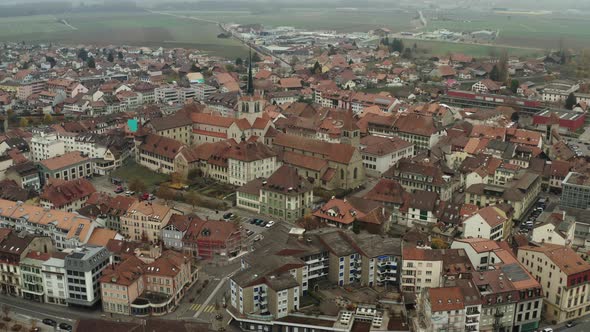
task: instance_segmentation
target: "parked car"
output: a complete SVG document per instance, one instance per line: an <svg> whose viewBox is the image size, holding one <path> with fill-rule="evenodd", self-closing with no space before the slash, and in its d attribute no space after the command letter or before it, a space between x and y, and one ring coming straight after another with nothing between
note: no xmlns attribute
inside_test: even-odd
<svg viewBox="0 0 590 332"><path fill-rule="evenodd" d="M57 326L57 322L55 320L47 318L46 318L42 320L42 323L46 325L54 327Z"/></svg>
<svg viewBox="0 0 590 332"><path fill-rule="evenodd" d="M247 236L250 236L255 233L251 230L247 230L246 233Z"/></svg>
<svg viewBox="0 0 590 332"><path fill-rule="evenodd" d="M548 327L549 328L545 328L541 331L544 332L553 332L553 329Z"/></svg>
<svg viewBox="0 0 590 332"><path fill-rule="evenodd" d="M259 241L263 239L263 236L260 234L258 234L254 237L253 241L255 242Z"/></svg>
<svg viewBox="0 0 590 332"><path fill-rule="evenodd" d="M255 225L259 226L263 226L262 225L264 222L264 220L260 219L256 219L256 221Z"/></svg>
<svg viewBox="0 0 590 332"><path fill-rule="evenodd" d="M233 213L229 212L223 215L223 217L224 220L229 220L235 218L235 215Z"/></svg>
<svg viewBox="0 0 590 332"><path fill-rule="evenodd" d="M568 321L566 324L567 329L568 328L572 327L576 325L576 323L572 321Z"/></svg>
<svg viewBox="0 0 590 332"><path fill-rule="evenodd" d="M72 331L72 326L66 323L60 323L59 326L60 329L64 331Z"/></svg>
<svg viewBox="0 0 590 332"><path fill-rule="evenodd" d="M266 223L265 227L268 228L272 227L275 223L275 221L271 221L273 220L269 221L270 222Z"/></svg>
<svg viewBox="0 0 590 332"><path fill-rule="evenodd" d="M125 195L129 197L135 195L135 192L130 190L129 190L125 192Z"/></svg>
<svg viewBox="0 0 590 332"><path fill-rule="evenodd" d="M123 187L122 186L118 186L114 191L114 193L119 194L124 192L125 191Z"/></svg>
<svg viewBox="0 0 590 332"><path fill-rule="evenodd" d="M253 217L250 221L250 225L251 223L252 225L256 224L256 223L258 219L254 218Z"/></svg>

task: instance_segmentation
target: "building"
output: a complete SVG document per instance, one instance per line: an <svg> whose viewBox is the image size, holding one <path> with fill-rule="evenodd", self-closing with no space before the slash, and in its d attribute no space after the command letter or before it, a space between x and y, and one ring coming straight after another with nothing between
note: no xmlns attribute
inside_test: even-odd
<svg viewBox="0 0 590 332"><path fill-rule="evenodd" d="M413 113L408 114L403 114L398 117L393 126L393 134L404 140L414 144L415 151L425 150L429 150L433 148L443 136L446 136L446 132L444 128L441 127L437 120L436 116L425 116Z"/></svg>
<svg viewBox="0 0 590 332"><path fill-rule="evenodd" d="M313 212L313 216L322 222L338 228L353 229L355 223L360 228L366 229L373 233L386 233L389 228L391 215L385 211L384 206L379 203L361 198L350 197L347 199L339 199L333 198L317 210Z"/></svg>
<svg viewBox="0 0 590 332"><path fill-rule="evenodd" d="M168 225L162 231L162 240L166 246L172 248L183 251L187 256L196 259L209 259L226 260L239 254L243 248L243 240L245 236L240 228L233 223L222 221L204 220L192 215L173 215Z"/></svg>
<svg viewBox="0 0 590 332"><path fill-rule="evenodd" d="M28 287L23 280L23 271L21 267L21 262L24 261L29 253L47 253L52 252L54 248L50 238L43 236L32 235L26 232L19 232L9 229L4 228L0 230L0 291L4 294L21 297L24 297L23 286ZM37 295L37 289L34 289L34 295ZM34 284L38 285L36 281L31 280ZM27 266L25 270L29 271Z"/></svg>
<svg viewBox="0 0 590 332"><path fill-rule="evenodd" d="M403 158L410 158L414 156L414 145L411 143L397 137L391 137L389 138L377 136L367 136L360 139L360 148L364 166L368 174L379 175L383 174Z"/></svg>
<svg viewBox="0 0 590 332"><path fill-rule="evenodd" d="M538 246L526 246L518 248L518 260L538 281L542 286L545 294L543 308L544 319L555 324L580 318L588 314L588 305L587 300L590 290L587 284L590 273L590 264L585 261L574 251L568 247L545 243Z"/></svg>
<svg viewBox="0 0 590 332"><path fill-rule="evenodd" d="M482 184L474 184L468 187L465 191L465 203L474 204L480 207L491 205L495 205L503 203L510 205L513 209L513 219L519 220L523 217L525 212L533 205L541 191L541 177L537 174L529 172L524 172L516 175L513 180L509 182L504 186L493 185L481 183Z"/></svg>
<svg viewBox="0 0 590 332"><path fill-rule="evenodd" d="M117 232L121 232L121 217L125 215L133 204L137 202L137 198L118 195L113 197L105 193L100 192L96 192L91 194L83 205L84 206L76 211L81 215L93 219L101 226Z"/></svg>
<svg viewBox="0 0 590 332"><path fill-rule="evenodd" d="M60 156L42 160L38 164L40 174L42 183L48 183L52 179L57 179L66 181L93 176L94 172L94 162L91 158L84 156L78 152L70 152Z"/></svg>
<svg viewBox="0 0 590 332"><path fill-rule="evenodd" d="M42 207L49 209L54 209L68 212L72 212L76 211L82 207L86 201L96 190L91 182L84 178L79 178L79 179L67 181L55 179L51 179L46 185L40 195L40 203Z"/></svg>
<svg viewBox="0 0 590 332"><path fill-rule="evenodd" d="M180 142L170 138L153 134L150 134L136 138L136 162L143 166L148 168L153 171L160 173L169 174L176 172L184 173L184 170L179 170L175 164L175 160L185 146Z"/></svg>
<svg viewBox="0 0 590 332"><path fill-rule="evenodd" d="M51 254L51 257L44 261L41 267L41 271L43 280L44 296L44 302L47 303L61 305L67 305L68 292L66 271L65 268L65 258L68 254L66 253L58 252Z"/></svg>
<svg viewBox="0 0 590 332"><path fill-rule="evenodd" d="M444 165L438 165L430 162L422 161L416 161L406 158L400 161L383 174L383 177L394 180L401 184L406 191L413 192L418 190L425 191L429 191L438 194L439 198L444 201L450 200L454 192L459 189L460 184L459 175Z"/></svg>
<svg viewBox="0 0 590 332"><path fill-rule="evenodd" d="M59 140L56 132L49 128L44 129L36 131L31 139L30 149L31 157L32 161L38 162L44 160L56 157L65 154L65 146L64 142Z"/></svg>
<svg viewBox="0 0 590 332"><path fill-rule="evenodd" d="M144 261L133 254L119 264L105 269L100 279L100 283L102 298L102 307L104 312L117 314L138 316L140 317L165 315L173 311L183 298L186 292L197 280L197 270L192 266L189 258L177 252L169 250L151 261Z"/></svg>
<svg viewBox="0 0 590 332"><path fill-rule="evenodd" d="M463 221L463 232L462 237L467 238L483 238L496 241L505 240L511 235L512 225L512 221L509 215L500 206L489 206L481 209L474 214Z"/></svg>
<svg viewBox="0 0 590 332"><path fill-rule="evenodd" d="M301 176L314 180L314 186L330 189L338 188L347 189L351 189L359 187L365 180L365 169L363 165L362 155L358 149L350 145L339 143L330 143L292 135L278 134L272 142L272 146L277 148L280 152L284 154L283 162L296 168Z"/></svg>
<svg viewBox="0 0 590 332"><path fill-rule="evenodd" d="M403 249L402 254L402 261L401 288L402 292L406 292L418 294L425 289L444 286L444 280L452 276L472 270L472 265L464 249L429 249L408 247Z"/></svg>
<svg viewBox="0 0 590 332"><path fill-rule="evenodd" d="M101 299L100 287L99 280L103 271L111 262L111 255L107 249L103 247L87 247L83 248L76 248L64 258L64 268L66 271L67 281L67 296L66 303L70 305L91 307Z"/></svg>
<svg viewBox="0 0 590 332"><path fill-rule="evenodd" d="M167 206L146 201L133 203L128 209L126 214L121 217L121 234L127 238L136 241L146 241L155 242L161 240L161 231L168 223L173 214L180 214L180 212Z"/></svg>
<svg viewBox="0 0 590 332"><path fill-rule="evenodd" d="M295 168L284 164L267 179L256 179L247 183L236 191L236 198L238 207L257 212L279 220L286 220L291 222L299 219L306 215L311 209L313 202L313 188L310 182L299 175Z"/></svg>
<svg viewBox="0 0 590 332"><path fill-rule="evenodd" d="M6 178L15 181L22 189L32 189L38 192L41 188L41 183L39 175L38 169L34 162L26 162L14 165L6 170Z"/></svg>
<svg viewBox="0 0 590 332"><path fill-rule="evenodd" d="M183 111L179 111L172 115L160 118L155 118L148 121L145 125L147 128L151 128L155 134L178 141L186 145L190 145L192 141L192 135L193 123L190 117Z"/></svg>
<svg viewBox="0 0 590 332"><path fill-rule="evenodd" d="M564 208L568 208L587 209L590 202L590 178L585 174L574 172L570 172L561 183L562 191L560 202L560 206Z"/></svg>
<svg viewBox="0 0 590 332"><path fill-rule="evenodd" d="M574 243L574 239L576 231L576 223L575 218L566 215L566 211L551 213L542 213L537 219L539 223L533 228L531 241L541 244L543 243L547 243L565 246L572 246Z"/></svg>
<svg viewBox="0 0 590 332"><path fill-rule="evenodd" d="M20 265L22 276L22 290L23 298L38 302L44 302L45 296L45 288L42 271L43 264L51 257L51 253L30 252L20 263Z"/></svg>

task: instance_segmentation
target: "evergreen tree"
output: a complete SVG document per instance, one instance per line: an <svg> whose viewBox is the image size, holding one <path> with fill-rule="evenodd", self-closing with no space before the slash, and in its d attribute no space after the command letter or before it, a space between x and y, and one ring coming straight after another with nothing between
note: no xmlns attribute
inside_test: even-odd
<svg viewBox="0 0 590 332"><path fill-rule="evenodd" d="M499 69L497 65L494 65L493 69L492 70L489 75L490 79L494 81L499 81L500 79L500 74Z"/></svg>
<svg viewBox="0 0 590 332"><path fill-rule="evenodd" d="M88 51L83 48L78 51L78 58L82 60L83 61L87 61L88 59Z"/></svg>
<svg viewBox="0 0 590 332"><path fill-rule="evenodd" d="M512 78L510 86L510 90L514 93L517 93L517 91L520 85L520 82L517 80Z"/></svg>
<svg viewBox="0 0 590 332"><path fill-rule="evenodd" d="M261 62L262 60L259 55L258 53L254 52L252 55L252 62Z"/></svg>
<svg viewBox="0 0 590 332"><path fill-rule="evenodd" d="M113 61L114 63L114 56L112 52L110 52L107 57L107 61L112 63Z"/></svg>
<svg viewBox="0 0 590 332"><path fill-rule="evenodd" d="M316 61L312 69L312 74L318 74L322 72L322 66L318 63L320 62Z"/></svg>
<svg viewBox="0 0 590 332"><path fill-rule="evenodd" d="M118 53L118 58L119 60L123 60L124 57L122 52L120 50Z"/></svg>
<svg viewBox="0 0 590 332"><path fill-rule="evenodd" d="M575 107L577 103L577 99L574 93L573 92L568 95L568 96L565 103L565 108L571 110Z"/></svg>
<svg viewBox="0 0 590 332"><path fill-rule="evenodd" d="M96 64L94 59L93 57L89 57L87 61L87 66L90 68L94 68L92 69L96 68Z"/></svg>
<svg viewBox="0 0 590 332"><path fill-rule="evenodd" d="M235 61L235 65L237 66L241 66L243 65L243 61L239 56Z"/></svg>

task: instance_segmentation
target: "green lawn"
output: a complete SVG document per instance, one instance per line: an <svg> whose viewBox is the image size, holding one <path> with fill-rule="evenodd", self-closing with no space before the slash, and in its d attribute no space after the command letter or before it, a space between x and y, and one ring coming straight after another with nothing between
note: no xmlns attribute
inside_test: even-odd
<svg viewBox="0 0 590 332"><path fill-rule="evenodd" d="M149 169L139 165L134 162L130 162L130 163L114 171L111 176L123 180L128 184L135 179L139 179L143 181L150 190L157 186L161 183L169 180L169 176L167 175L157 173L150 170Z"/></svg>

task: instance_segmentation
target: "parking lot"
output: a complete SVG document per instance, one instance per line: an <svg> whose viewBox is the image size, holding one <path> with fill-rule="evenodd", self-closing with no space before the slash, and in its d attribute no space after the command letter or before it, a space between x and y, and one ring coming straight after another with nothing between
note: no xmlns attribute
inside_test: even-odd
<svg viewBox="0 0 590 332"><path fill-rule="evenodd" d="M578 139L568 138L566 140L568 146L575 152L577 156L590 156L590 142L586 142Z"/></svg>
<svg viewBox="0 0 590 332"><path fill-rule="evenodd" d="M514 231L519 233L525 235L530 238L532 235L532 231L536 224L537 224L543 221L538 219L541 214L543 213L549 202L548 198L541 197L531 208L519 225L518 229L515 228Z"/></svg>

